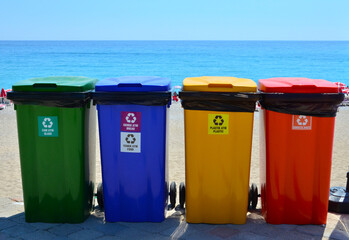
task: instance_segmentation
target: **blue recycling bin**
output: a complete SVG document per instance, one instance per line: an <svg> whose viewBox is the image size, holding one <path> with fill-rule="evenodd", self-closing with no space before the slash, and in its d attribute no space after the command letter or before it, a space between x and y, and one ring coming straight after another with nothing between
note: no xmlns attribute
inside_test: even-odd
<svg viewBox="0 0 349 240"><path fill-rule="evenodd" d="M167 205L168 193L167 152L166 150L168 117L167 113L171 98L170 89L170 80L166 78L154 77L122 77L106 79L97 83L93 97L94 101L97 105L99 126L102 173L105 219L108 222L124 221L129 222L160 222L164 220Z"/></svg>

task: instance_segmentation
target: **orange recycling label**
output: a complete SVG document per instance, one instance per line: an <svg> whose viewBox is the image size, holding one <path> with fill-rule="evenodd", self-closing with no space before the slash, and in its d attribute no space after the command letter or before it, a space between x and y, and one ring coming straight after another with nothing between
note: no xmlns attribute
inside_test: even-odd
<svg viewBox="0 0 349 240"><path fill-rule="evenodd" d="M311 130L312 128L312 118L311 116L299 115L293 115L292 118L292 130Z"/></svg>

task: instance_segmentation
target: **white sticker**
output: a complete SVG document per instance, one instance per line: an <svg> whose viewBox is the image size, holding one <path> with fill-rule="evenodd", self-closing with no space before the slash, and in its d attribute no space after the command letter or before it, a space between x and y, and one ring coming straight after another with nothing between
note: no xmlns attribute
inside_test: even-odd
<svg viewBox="0 0 349 240"><path fill-rule="evenodd" d="M292 130L311 130L312 128L312 118L311 116L297 115L293 115L292 118Z"/></svg>
<svg viewBox="0 0 349 240"><path fill-rule="evenodd" d="M141 151L141 133L137 132L121 132L120 137L120 150L121 152L136 153L140 153Z"/></svg>

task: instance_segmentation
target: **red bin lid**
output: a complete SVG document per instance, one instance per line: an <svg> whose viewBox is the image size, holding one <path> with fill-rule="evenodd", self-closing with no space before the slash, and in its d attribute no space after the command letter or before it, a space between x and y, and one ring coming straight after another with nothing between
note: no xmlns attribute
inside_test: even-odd
<svg viewBox="0 0 349 240"><path fill-rule="evenodd" d="M287 93L340 93L338 86L334 83L326 80L320 79L299 78L291 77L277 77L279 78L260 79L258 82L258 89L263 92Z"/></svg>

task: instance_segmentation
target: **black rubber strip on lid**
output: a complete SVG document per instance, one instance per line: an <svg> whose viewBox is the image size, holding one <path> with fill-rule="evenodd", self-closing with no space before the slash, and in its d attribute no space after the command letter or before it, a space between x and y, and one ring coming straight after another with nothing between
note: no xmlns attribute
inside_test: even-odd
<svg viewBox="0 0 349 240"><path fill-rule="evenodd" d="M281 113L284 113L296 115L301 115L321 117L335 117L340 103L344 100L344 94L342 93L281 93L261 93L261 98L259 102L264 109Z"/></svg>
<svg viewBox="0 0 349 240"><path fill-rule="evenodd" d="M37 105L53 107L78 108L85 106L91 99L91 91L83 92L27 92L13 91L7 93L7 98L13 102L18 105Z"/></svg>
<svg viewBox="0 0 349 240"><path fill-rule="evenodd" d="M94 104L105 105L135 105L156 106L161 106L168 105L171 100L171 92L167 91L166 92L160 91L156 91L152 92L93 92L92 97Z"/></svg>
<svg viewBox="0 0 349 240"><path fill-rule="evenodd" d="M256 102L259 98L259 93L230 92L205 92L183 91L179 93L183 108L189 110L204 110L211 111L234 112L255 112Z"/></svg>

